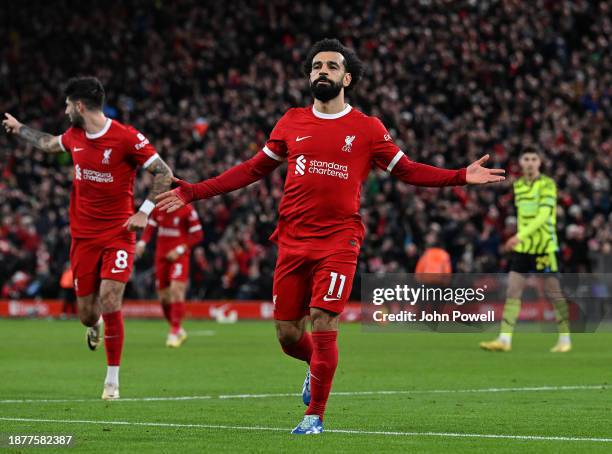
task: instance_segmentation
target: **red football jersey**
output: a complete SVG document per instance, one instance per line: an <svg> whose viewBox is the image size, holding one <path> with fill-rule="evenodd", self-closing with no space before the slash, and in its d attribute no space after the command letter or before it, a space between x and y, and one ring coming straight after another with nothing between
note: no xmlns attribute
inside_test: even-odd
<svg viewBox="0 0 612 454"><path fill-rule="evenodd" d="M160 258L165 257L168 252L180 245L185 245L189 248L198 243L203 238L202 226L196 211L191 205L187 205L174 212L170 213L154 209L149 218L147 226L143 234L142 240L148 244L156 228L157 230L156 257Z"/></svg>
<svg viewBox="0 0 612 454"><path fill-rule="evenodd" d="M123 229L123 224L134 213L133 186L136 170L141 165L145 168L153 162L158 155L148 140L139 131L108 118L104 128L96 134L90 134L81 128L72 127L60 136L60 143L63 149L71 154L74 166L74 175L69 212L72 238L90 238L115 235Z"/></svg>
<svg viewBox="0 0 612 454"><path fill-rule="evenodd" d="M375 117L370 117L348 105L343 111L336 114L323 114L310 107L289 109L275 126L263 150L268 156L278 161L289 161L283 196L280 206L278 226L271 239L291 248L318 250L341 249L361 246L365 231L359 212L361 187L373 165L390 172L403 155L382 123Z"/></svg>

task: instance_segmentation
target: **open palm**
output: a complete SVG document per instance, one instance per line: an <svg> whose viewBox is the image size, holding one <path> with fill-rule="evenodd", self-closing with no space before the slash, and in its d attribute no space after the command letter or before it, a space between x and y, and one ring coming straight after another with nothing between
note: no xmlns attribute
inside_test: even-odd
<svg viewBox="0 0 612 454"><path fill-rule="evenodd" d="M505 180L505 169L492 169L484 167L483 166L488 160L490 156L487 154L471 164L467 167L466 176L466 182L469 184L482 184L498 182Z"/></svg>

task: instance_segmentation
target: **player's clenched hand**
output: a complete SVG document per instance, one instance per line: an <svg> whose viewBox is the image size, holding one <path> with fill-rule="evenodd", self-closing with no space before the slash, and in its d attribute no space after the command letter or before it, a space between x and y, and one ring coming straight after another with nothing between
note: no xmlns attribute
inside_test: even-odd
<svg viewBox="0 0 612 454"><path fill-rule="evenodd" d="M143 241L141 240L136 243L135 252L135 259L140 259L144 253L144 252L146 248L146 243Z"/></svg>
<svg viewBox="0 0 612 454"><path fill-rule="evenodd" d="M505 169L490 169L482 166L489 160L489 153L471 164L467 167L466 176L466 182L469 184L481 184L497 182L505 180Z"/></svg>
<svg viewBox="0 0 612 454"><path fill-rule="evenodd" d="M176 249L173 249L167 253L165 257L169 262L173 262L177 260L179 257L180 256Z"/></svg>
<svg viewBox="0 0 612 454"><path fill-rule="evenodd" d="M516 245L517 246L520 242L520 240L517 235L513 235L513 236L509 238L506 242L503 248L507 251L512 251Z"/></svg>
<svg viewBox="0 0 612 454"><path fill-rule="evenodd" d="M17 133L21 127L22 125L19 121L10 114L9 113L5 113L5 117L2 123L7 133Z"/></svg>
<svg viewBox="0 0 612 454"><path fill-rule="evenodd" d="M170 213L193 201L193 187L194 185L174 177L172 181L178 185L178 187L170 191L165 192L156 196L156 207L163 211Z"/></svg>
<svg viewBox="0 0 612 454"><path fill-rule="evenodd" d="M127 227L128 230L133 231L139 229L144 229L146 226L148 218L147 214L141 211L139 211L132 215L123 225L123 227Z"/></svg>

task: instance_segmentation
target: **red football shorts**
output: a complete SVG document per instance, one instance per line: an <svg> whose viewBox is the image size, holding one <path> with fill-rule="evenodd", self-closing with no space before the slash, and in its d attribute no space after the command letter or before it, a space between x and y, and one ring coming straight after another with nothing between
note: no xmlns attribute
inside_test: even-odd
<svg viewBox="0 0 612 454"><path fill-rule="evenodd" d="M127 231L111 238L73 238L70 250L70 256L71 266L74 278L74 285L77 296L86 296L98 291L101 279L107 279L127 283L130 278L133 266L135 243L135 235Z"/></svg>
<svg viewBox="0 0 612 454"><path fill-rule="evenodd" d="M187 282L189 278L190 257L189 253L185 253L172 263L164 258L160 258L156 259L156 284L159 291L169 287L171 281L177 280L175 281Z"/></svg>
<svg viewBox="0 0 612 454"><path fill-rule="evenodd" d="M298 251L280 246L275 270L273 287L274 319L279 320L297 320L310 313L309 309L314 307L322 309L338 314L342 312L351 292L359 252L355 250L331 251Z"/></svg>

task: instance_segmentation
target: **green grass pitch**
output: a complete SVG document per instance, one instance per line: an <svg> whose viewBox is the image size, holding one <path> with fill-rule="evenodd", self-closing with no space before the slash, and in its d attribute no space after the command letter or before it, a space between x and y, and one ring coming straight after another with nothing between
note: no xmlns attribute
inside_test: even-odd
<svg viewBox="0 0 612 454"><path fill-rule="evenodd" d="M342 325L339 338L340 360L325 420L325 434L299 438L288 433L300 420L304 409L299 393L306 369L304 364L283 355L275 340L272 322L239 322L233 325L188 321L185 325L191 336L180 350L164 348L166 325L160 321L126 321L126 337L121 374L121 401L105 402L99 399L105 372L105 351L90 352L85 346L84 329L77 321L0 320L0 433L5 443L9 434L74 434L76 444L69 452L454 452L479 453L502 452L612 452L612 389L608 385L611 369L611 333L574 335L574 352L554 355L547 351L555 342L555 334L517 333L512 353L489 353L478 350L478 341L490 338L490 334L366 333L359 324ZM192 399L149 400L182 396ZM20 447L9 452L28 452ZM64 448L44 450L64 452Z"/></svg>

